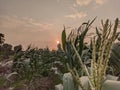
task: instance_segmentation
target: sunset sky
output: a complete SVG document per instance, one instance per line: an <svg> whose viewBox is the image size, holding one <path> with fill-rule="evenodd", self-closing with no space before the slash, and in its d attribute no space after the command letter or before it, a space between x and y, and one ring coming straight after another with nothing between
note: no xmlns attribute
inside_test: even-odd
<svg viewBox="0 0 120 90"><path fill-rule="evenodd" d="M113 21L116 17L120 18L120 0L0 0L0 33L6 34L5 35L6 42L11 44L14 45L22 44L25 47L30 44L43 48L47 46L48 46L52 49L55 49L57 44L56 42L61 39L61 33L63 29L63 25L67 26L66 27L76 28L84 21L88 21L86 20L92 19L97 16L97 20L96 20L94 25L99 25L100 20L102 19L106 19L108 18Z"/></svg>

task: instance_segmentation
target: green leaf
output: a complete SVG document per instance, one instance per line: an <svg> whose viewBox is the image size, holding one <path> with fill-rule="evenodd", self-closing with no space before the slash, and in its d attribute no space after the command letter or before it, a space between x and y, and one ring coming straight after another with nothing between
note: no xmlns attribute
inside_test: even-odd
<svg viewBox="0 0 120 90"><path fill-rule="evenodd" d="M95 20L97 18L94 18L89 24L89 20L88 23L84 23L81 25L85 25L86 24L84 31L83 31L79 37L79 51L78 51L81 57L82 51L85 45L84 42L85 37L89 29L89 28ZM80 31L79 29L82 29L80 28L77 29Z"/></svg>
<svg viewBox="0 0 120 90"><path fill-rule="evenodd" d="M66 41L66 36L65 27L64 25L64 29L62 33L62 46L64 51L65 51Z"/></svg>

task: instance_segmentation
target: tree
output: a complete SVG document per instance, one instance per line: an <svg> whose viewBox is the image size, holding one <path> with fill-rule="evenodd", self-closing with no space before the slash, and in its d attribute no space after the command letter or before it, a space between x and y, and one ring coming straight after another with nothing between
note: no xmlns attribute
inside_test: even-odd
<svg viewBox="0 0 120 90"><path fill-rule="evenodd" d="M14 47L14 52L16 53L20 51L22 51L22 45L18 45Z"/></svg>
<svg viewBox="0 0 120 90"><path fill-rule="evenodd" d="M8 59L9 57L12 53L12 45L10 44L4 43L1 48L1 50L3 53L3 57L4 59Z"/></svg>
<svg viewBox="0 0 120 90"><path fill-rule="evenodd" d="M0 33L0 45L2 45L4 43L5 39L4 38L4 34Z"/></svg>

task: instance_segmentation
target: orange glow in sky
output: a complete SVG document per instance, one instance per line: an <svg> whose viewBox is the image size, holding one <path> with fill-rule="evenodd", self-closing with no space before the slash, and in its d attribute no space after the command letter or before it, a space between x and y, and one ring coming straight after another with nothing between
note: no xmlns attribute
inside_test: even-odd
<svg viewBox="0 0 120 90"><path fill-rule="evenodd" d="M57 41L57 45L58 44L61 42Z"/></svg>

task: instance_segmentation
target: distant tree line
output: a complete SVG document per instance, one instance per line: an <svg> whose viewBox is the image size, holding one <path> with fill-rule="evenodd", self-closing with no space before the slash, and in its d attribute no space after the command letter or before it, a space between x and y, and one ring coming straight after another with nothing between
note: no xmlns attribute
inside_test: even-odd
<svg viewBox="0 0 120 90"><path fill-rule="evenodd" d="M5 35L2 33L0 33L0 60L7 59L12 55L20 50L22 50L22 45L18 45L14 47L10 44L6 43L5 42ZM12 48L13 48L13 49L12 50Z"/></svg>

